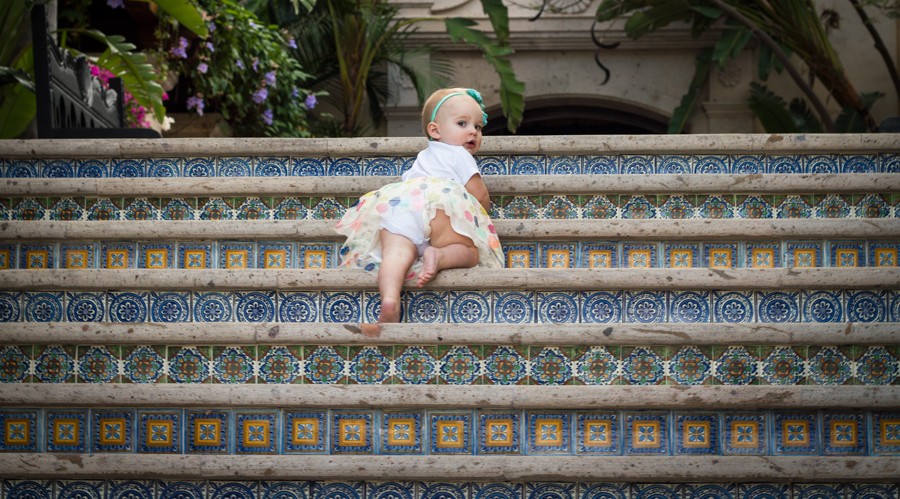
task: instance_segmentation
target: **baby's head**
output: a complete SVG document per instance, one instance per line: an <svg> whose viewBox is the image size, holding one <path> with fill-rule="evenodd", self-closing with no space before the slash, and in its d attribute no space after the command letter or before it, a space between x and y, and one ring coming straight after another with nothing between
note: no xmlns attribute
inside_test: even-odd
<svg viewBox="0 0 900 499"><path fill-rule="evenodd" d="M473 89L455 88L448 88L436 91L427 99L423 108L422 119L424 130L428 139L465 147L472 155L480 148L482 135L482 127L488 122L480 94Z"/></svg>

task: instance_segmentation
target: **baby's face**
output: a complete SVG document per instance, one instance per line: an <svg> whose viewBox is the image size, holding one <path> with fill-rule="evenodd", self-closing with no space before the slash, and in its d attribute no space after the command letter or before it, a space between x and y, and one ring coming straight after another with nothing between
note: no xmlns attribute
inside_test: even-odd
<svg viewBox="0 0 900 499"><path fill-rule="evenodd" d="M462 146L471 154L475 154L480 148L482 140L483 114L480 105L468 95L459 95L450 98L441 105L435 119L429 127L429 131L432 137L444 143Z"/></svg>

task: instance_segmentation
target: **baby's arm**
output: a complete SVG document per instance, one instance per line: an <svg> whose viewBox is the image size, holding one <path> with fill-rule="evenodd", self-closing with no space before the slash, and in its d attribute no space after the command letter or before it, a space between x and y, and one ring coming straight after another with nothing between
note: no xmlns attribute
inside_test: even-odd
<svg viewBox="0 0 900 499"><path fill-rule="evenodd" d="M479 202L488 214L490 211L490 199L488 190L480 174L477 173L472 175L465 185L466 190L479 201Z"/></svg>

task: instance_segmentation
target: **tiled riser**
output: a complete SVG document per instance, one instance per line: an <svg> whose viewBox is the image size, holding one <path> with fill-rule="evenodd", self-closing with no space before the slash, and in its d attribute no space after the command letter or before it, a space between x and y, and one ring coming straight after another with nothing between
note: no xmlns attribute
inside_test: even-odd
<svg viewBox="0 0 900 499"><path fill-rule="evenodd" d="M214 481L193 482L185 481L63 481L6 481L2 483L7 497L32 497L38 499L48 499L78 497L88 499L107 497L139 497L143 499L180 499L222 498L248 499L263 498L298 499L316 498L327 499L463 499L471 498L516 499L634 499L646 498L667 499L715 498L720 499L780 499L825 497L854 499L897 498L898 492L897 484L846 484L824 483L772 484L765 483L679 484L660 484L525 482L515 483L493 482L452 483L436 482L288 482L274 481L258 482L246 481L236 482Z"/></svg>
<svg viewBox="0 0 900 499"><path fill-rule="evenodd" d="M492 196L491 218L498 219L726 219L892 218L900 216L897 208L900 198L896 193L869 193L847 194L738 195L713 193L694 195L668 194L662 195L573 195L548 193L534 196ZM114 198L79 197L19 198L0 198L0 220L52 220L75 221L124 220L304 220L338 219L359 197L262 197Z"/></svg>
<svg viewBox="0 0 900 499"><path fill-rule="evenodd" d="M480 155L477 160L484 175L552 174L656 174L689 173L739 174L756 173L900 173L900 158L897 154L813 155L620 155L598 156L513 155L490 156ZM209 157L118 159L50 159L40 160L0 159L0 177L39 177L48 178L71 177L120 177L305 176L397 176L411 166L414 156L392 156L387 157Z"/></svg>
<svg viewBox="0 0 900 499"><path fill-rule="evenodd" d="M848 384L881 385L897 384L900 379L900 346L771 346L659 347L631 346L545 347L505 345L493 346L257 346L253 345L193 346L137 345L125 346L62 345L11 345L0 347L0 383L156 383L185 384L208 383L241 384L295 383L344 385L349 384L555 385L705 385L722 384L833 385Z"/></svg>
<svg viewBox="0 0 900 499"><path fill-rule="evenodd" d="M855 240L805 241L673 242L564 241L548 242L509 242L503 245L508 268L719 268L858 267L897 267L900 241L880 240L869 241ZM114 241L116 242L0 243L0 269L123 269L127 268L160 269L309 269L336 268L339 263L338 255L342 242L247 241L162 241L142 242Z"/></svg>
<svg viewBox="0 0 900 499"><path fill-rule="evenodd" d="M405 291L403 295L404 320L417 323L649 323L787 323L810 322L900 322L900 290L849 290L701 291L590 291L574 292L492 291L475 292ZM310 292L239 291L235 292L160 292L139 291L101 292L0 292L0 323L31 322L114 322L119 323L252 322L313 322L342 323L375 322L381 301L377 293L332 291Z"/></svg>
<svg viewBox="0 0 900 499"><path fill-rule="evenodd" d="M643 411L485 411L319 410L297 408L232 410L223 408L193 409L46 409L0 410L0 451L15 452L142 453L168 454L312 454L437 455L743 455L795 456L806 455L853 456L900 455L900 412L787 411L695 412Z"/></svg>

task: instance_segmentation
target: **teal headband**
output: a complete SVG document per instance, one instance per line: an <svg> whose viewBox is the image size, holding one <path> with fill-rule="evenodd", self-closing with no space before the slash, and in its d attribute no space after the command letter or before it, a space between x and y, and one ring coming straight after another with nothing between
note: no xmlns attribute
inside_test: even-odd
<svg viewBox="0 0 900 499"><path fill-rule="evenodd" d="M470 88L463 92L457 92L451 93L443 97L436 105L433 110L430 121L434 121L437 113L442 104L447 100L452 97L460 95L468 95L474 99L480 106L482 111L483 125L486 125L488 120L488 115L484 111L483 101L481 95L475 90Z"/></svg>

